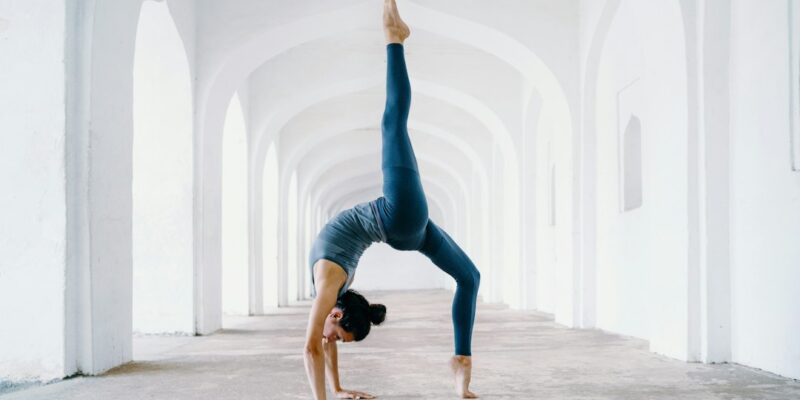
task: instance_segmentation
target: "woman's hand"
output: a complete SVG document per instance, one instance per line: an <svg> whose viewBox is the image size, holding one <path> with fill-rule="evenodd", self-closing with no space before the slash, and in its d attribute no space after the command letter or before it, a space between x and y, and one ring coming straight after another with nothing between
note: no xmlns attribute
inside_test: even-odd
<svg viewBox="0 0 800 400"><path fill-rule="evenodd" d="M376 397L367 393L353 390L341 389L335 392L336 397L342 399L373 399Z"/></svg>

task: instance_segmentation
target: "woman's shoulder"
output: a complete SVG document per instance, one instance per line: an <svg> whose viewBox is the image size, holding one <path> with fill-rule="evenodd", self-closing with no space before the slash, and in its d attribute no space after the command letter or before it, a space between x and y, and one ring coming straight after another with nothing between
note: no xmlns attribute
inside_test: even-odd
<svg viewBox="0 0 800 400"><path fill-rule="evenodd" d="M328 278L334 276L336 277L347 276L347 273L344 267L333 261L326 259L320 259L315 264L312 272L315 276L323 279Z"/></svg>

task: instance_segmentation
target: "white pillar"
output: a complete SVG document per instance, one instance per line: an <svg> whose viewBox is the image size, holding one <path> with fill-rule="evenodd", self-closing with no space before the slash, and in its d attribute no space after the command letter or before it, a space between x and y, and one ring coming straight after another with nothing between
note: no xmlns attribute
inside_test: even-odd
<svg viewBox="0 0 800 400"><path fill-rule="evenodd" d="M141 0L111 2L67 1L69 14L67 60L68 80L67 149L70 157L67 162L67 230L68 234L66 338L68 351L67 362L69 369L96 375L131 359L132 301L132 86L134 43Z"/></svg>

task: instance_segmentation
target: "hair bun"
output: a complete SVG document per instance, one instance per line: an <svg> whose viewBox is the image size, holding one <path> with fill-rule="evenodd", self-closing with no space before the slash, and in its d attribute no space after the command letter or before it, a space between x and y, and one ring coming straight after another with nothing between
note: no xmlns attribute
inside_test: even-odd
<svg viewBox="0 0 800 400"><path fill-rule="evenodd" d="M374 325L378 325L382 323L385 319L386 311L386 307L382 304L370 304L369 309L370 320Z"/></svg>

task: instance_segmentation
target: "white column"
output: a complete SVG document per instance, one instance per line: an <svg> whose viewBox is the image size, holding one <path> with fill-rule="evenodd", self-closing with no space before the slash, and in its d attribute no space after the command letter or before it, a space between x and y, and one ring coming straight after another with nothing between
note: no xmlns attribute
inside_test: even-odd
<svg viewBox="0 0 800 400"><path fill-rule="evenodd" d="M96 375L131 359L132 283L132 84L134 47L140 0L129 0L110 3L70 0L68 4L68 47L66 56L68 73L67 168L67 228L68 232L66 338L68 351L67 362L70 369Z"/></svg>

